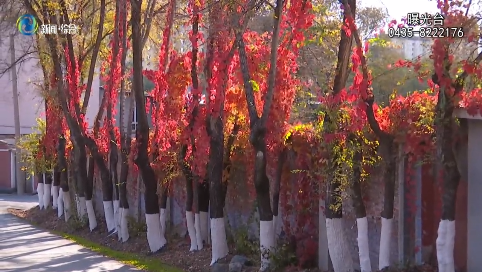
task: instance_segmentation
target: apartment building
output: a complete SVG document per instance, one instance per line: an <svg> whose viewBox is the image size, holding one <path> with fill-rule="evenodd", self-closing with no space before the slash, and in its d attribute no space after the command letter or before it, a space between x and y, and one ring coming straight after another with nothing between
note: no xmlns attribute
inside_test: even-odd
<svg viewBox="0 0 482 272"><path fill-rule="evenodd" d="M419 55L423 58L429 58L432 51L431 49L434 39L429 38L412 37L414 38L395 38L389 39L403 55L405 59L416 59ZM465 39L457 39L451 46L451 54L455 55L456 60L469 59L473 59L478 52L478 45L475 43L470 43Z"/></svg>
<svg viewBox="0 0 482 272"><path fill-rule="evenodd" d="M431 50L431 46L434 40L427 38L414 37L412 38L393 38L389 40L400 50L403 55L405 59L416 59L419 55L423 58L429 58Z"/></svg>

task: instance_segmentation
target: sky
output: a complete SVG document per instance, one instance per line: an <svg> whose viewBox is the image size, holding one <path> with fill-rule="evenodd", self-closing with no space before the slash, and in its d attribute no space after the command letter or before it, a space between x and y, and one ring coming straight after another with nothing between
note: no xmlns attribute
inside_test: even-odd
<svg viewBox="0 0 482 272"><path fill-rule="evenodd" d="M378 7L387 9L389 15L389 19L395 19L399 22L401 18L406 17L408 13L416 12L421 13L428 13L433 15L439 11L437 7L437 0L361 0L361 6L366 6ZM477 13L481 10L481 5L477 3L479 1L473 1L470 9L469 14L473 14ZM465 4L469 1L464 1Z"/></svg>
<svg viewBox="0 0 482 272"><path fill-rule="evenodd" d="M360 5L365 6L378 7L387 9L390 19L395 19L399 21L409 13L416 12L421 13L425 13L434 14L438 11L437 6L437 2L433 0L432 1L428 0L362 0Z"/></svg>

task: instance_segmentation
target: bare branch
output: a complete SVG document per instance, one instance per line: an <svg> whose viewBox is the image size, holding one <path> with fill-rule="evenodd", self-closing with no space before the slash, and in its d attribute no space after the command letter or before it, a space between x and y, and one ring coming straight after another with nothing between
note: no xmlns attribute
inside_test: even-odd
<svg viewBox="0 0 482 272"><path fill-rule="evenodd" d="M31 59L37 58L33 56L30 55L37 53L36 49L32 51L29 51L24 53L23 55L18 58L17 58L15 62L10 64L5 68L0 70L0 77L1 77L12 69L13 66L20 64Z"/></svg>

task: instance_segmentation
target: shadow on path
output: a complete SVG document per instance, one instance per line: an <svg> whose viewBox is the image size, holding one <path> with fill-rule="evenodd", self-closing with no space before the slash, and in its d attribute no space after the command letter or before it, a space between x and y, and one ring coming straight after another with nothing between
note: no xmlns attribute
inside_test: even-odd
<svg viewBox="0 0 482 272"><path fill-rule="evenodd" d="M7 207L15 207L20 205L9 199L8 202L2 201L3 196L0 196L0 267L2 272L23 272L27 271L40 272L64 272L87 271L91 272L98 271L113 271L118 272L139 271L139 270L101 256L70 241L49 233L49 232L39 229L33 227L12 215L5 213ZM31 197L24 202L32 207Z"/></svg>

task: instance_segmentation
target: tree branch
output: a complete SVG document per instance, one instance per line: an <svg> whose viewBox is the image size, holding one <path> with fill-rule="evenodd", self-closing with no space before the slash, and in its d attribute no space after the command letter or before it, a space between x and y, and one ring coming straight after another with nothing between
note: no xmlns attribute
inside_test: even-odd
<svg viewBox="0 0 482 272"><path fill-rule="evenodd" d="M274 13L274 20L273 33L271 45L270 68L268 78L268 84L266 98L263 106L263 110L260 122L263 127L266 125L267 120L273 99L277 69L278 46L279 38L279 30L283 5L283 0L277 0L276 7Z"/></svg>
<svg viewBox="0 0 482 272"><path fill-rule="evenodd" d="M367 99L365 99L366 107L365 111L367 116L368 124L369 122L370 127L374 132L380 139L388 137L389 135L381 129L379 123L376 119L373 109L374 97L373 92L371 87L367 85L367 90L360 90L360 92L366 91L367 95ZM369 75L366 58L363 54L360 57L363 76L363 80L368 83ZM354 37L357 46L360 51L363 48L359 34L354 23L350 25L352 34ZM356 11L356 7L352 7L349 3L348 5L347 0L342 0L342 2L345 7L344 11L346 15L350 18L355 19L355 14L351 11Z"/></svg>
<svg viewBox="0 0 482 272"><path fill-rule="evenodd" d="M28 60L33 59L36 57L32 57L26 58L26 57L32 54L38 53L37 49L33 51L29 51L25 53L17 59L16 60L14 63L10 64L5 68L1 70L0 71L0 77L1 77L6 73L10 71L13 67Z"/></svg>
<svg viewBox="0 0 482 272"><path fill-rule="evenodd" d="M87 82L86 90L84 96L84 100L82 106L81 113L84 114L86 113L92 89L93 80L98 53L100 48L101 42L103 40L102 36L105 17L105 0L101 0L100 15L98 32L96 38L95 45L91 47L92 49L92 54Z"/></svg>
<svg viewBox="0 0 482 272"><path fill-rule="evenodd" d="M86 51L80 56L79 61L81 61L83 62L94 48L95 47L95 43L92 45L88 46ZM102 42L105 38L113 33L113 30L110 30L103 34L101 40Z"/></svg>

